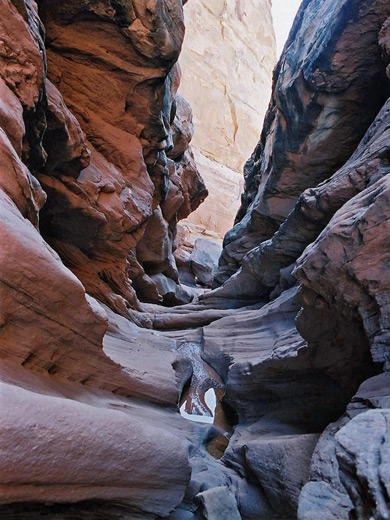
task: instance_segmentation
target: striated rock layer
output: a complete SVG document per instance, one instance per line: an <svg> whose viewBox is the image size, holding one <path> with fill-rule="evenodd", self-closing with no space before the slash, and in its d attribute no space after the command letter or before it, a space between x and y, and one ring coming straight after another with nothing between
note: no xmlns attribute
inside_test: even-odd
<svg viewBox="0 0 390 520"><path fill-rule="evenodd" d="M139 304L131 283L130 266L136 264L136 248L156 214L156 251L161 255L155 272L161 273L161 265L173 280L177 275L171 258L176 219L194 209L207 193L187 147L191 134L183 134L178 150L169 141L180 132L169 127L175 120L175 96L178 80L174 64L179 52L184 29L181 2L149 5L147 15L140 4L136 10L124 9L122 3L76 2L58 4L39 2L39 15L35 1L0 1L0 51L0 233L2 246L0 257L1 447L1 517L21 515L31 518L35 506L22 505L103 501L107 504L118 504L134 517L151 518L167 515L182 500L191 473L186 448L174 428L162 427L162 416L168 423L176 420L174 409L181 391L172 366L176 357L168 340L151 347L149 371L139 368L131 359L131 349L127 342L103 340L109 325L107 313L92 295L124 315ZM48 47L55 40L47 63L54 84L46 78L45 30L39 16L45 19ZM74 112L69 109L54 82L61 88ZM141 38L146 45L143 54L136 49ZM159 203L171 201L165 214ZM177 160L167 159L165 149ZM157 379L158 367L165 373ZM149 404L136 405L138 399ZM19 513L13 508L22 503ZM149 257L142 259L146 268Z"/></svg>

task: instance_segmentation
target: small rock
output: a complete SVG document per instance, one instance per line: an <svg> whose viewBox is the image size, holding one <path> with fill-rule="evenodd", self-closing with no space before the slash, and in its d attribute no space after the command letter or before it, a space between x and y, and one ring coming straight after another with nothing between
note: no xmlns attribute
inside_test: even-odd
<svg viewBox="0 0 390 520"><path fill-rule="evenodd" d="M224 485L219 487L213 488L203 492L199 493L196 497L202 509L202 513L207 520L241 520L241 516L238 510L237 503L234 497Z"/></svg>
<svg viewBox="0 0 390 520"><path fill-rule="evenodd" d="M192 300L193 296L182 286L178 284L170 278L161 273L160 274L152 275L150 278L154 283L157 288L158 292L163 296L163 303L168 306L175 305L179 305L188 303Z"/></svg>

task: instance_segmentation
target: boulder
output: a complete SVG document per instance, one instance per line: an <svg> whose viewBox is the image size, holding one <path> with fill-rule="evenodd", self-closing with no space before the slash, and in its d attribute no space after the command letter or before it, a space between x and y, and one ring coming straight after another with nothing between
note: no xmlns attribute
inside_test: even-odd
<svg viewBox="0 0 390 520"><path fill-rule="evenodd" d="M348 406L346 414L337 422L328 426L322 435L313 455L309 482L305 485L300 496L298 515L299 520L340 518L348 520L351 515L364 519L376 516L385 518L388 511L384 490L388 488L388 472L386 464L386 455L388 448L387 432L389 397L389 376L387 372L369 379L362 384Z"/></svg>
<svg viewBox="0 0 390 520"><path fill-rule="evenodd" d="M188 291L185 287L181 285L164 275L165 274L159 273L161 274L151 275L151 279L155 285L159 293L163 299L163 303L168 306L172 306L179 305L191 302L193 298L192 293Z"/></svg>
<svg viewBox="0 0 390 520"><path fill-rule="evenodd" d="M207 286L211 286L214 274L217 267L219 257L222 249L219 243L211 240L199 238L195 242L193 250L190 257L191 270L200 284Z"/></svg>

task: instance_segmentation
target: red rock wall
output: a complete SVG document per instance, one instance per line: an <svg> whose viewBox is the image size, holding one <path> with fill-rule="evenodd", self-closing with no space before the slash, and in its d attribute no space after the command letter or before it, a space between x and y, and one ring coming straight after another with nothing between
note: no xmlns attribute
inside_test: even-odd
<svg viewBox="0 0 390 520"><path fill-rule="evenodd" d="M141 297L150 301L162 301L164 294L159 293L149 274L160 274L177 282L177 270L172 256L177 218L182 218L198 206L207 192L187 147L192 135L178 130L177 106L183 103L176 95L180 74L175 65L184 33L182 5L177 1L158 3L147 8L143 5L117 2L107 5L95 1L59 3L41 1L39 5L39 13L45 24L48 75L50 79L41 90L47 124L42 144L47 156L43 164L34 166L34 171L47 195L47 200L40 216L40 229L45 239L60 255L63 261L83 283L88 292L121 313L126 314L128 308L140 308L130 278L137 278L136 286ZM142 240L153 240L157 256L140 253ZM171 210L161 212L160 205L164 202ZM181 143L177 144L176 132L181 135ZM166 151L175 159L167 159Z"/></svg>
<svg viewBox="0 0 390 520"><path fill-rule="evenodd" d="M187 215L208 194L188 148L192 133L181 131L175 112L179 74L175 66L184 32L181 1L169 1L135 5L134 11L124 2L45 2L0 0L0 286L1 468L1 504L35 501L56 502L102 499L117 501L129 508L143 511L145 517L165 515L181 501L190 473L186 452L180 439L160 429L154 418L148 422L118 410L122 396L130 396L173 407L179 398L169 341L164 347L164 361L155 353L152 364L165 369L162 379L153 376L153 383L140 380L132 362L121 359L116 362L103 349L103 339L108 327L108 315L91 295L123 315L140 305L131 283L132 269L145 277L142 262L148 270L150 258L144 255L138 263L137 245L151 233L160 258L153 272L175 279L176 273L172 252L177 218ZM164 298L150 281L157 301ZM135 451L143 462L134 461ZM166 150L174 159L167 159Z"/></svg>

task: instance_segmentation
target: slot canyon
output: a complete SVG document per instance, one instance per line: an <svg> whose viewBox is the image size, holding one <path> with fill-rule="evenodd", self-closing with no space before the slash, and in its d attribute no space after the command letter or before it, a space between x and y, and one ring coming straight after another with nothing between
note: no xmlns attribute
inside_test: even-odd
<svg viewBox="0 0 390 520"><path fill-rule="evenodd" d="M270 0L0 0L0 516L1 520L390 520L390 0L302 0L278 59Z"/></svg>

